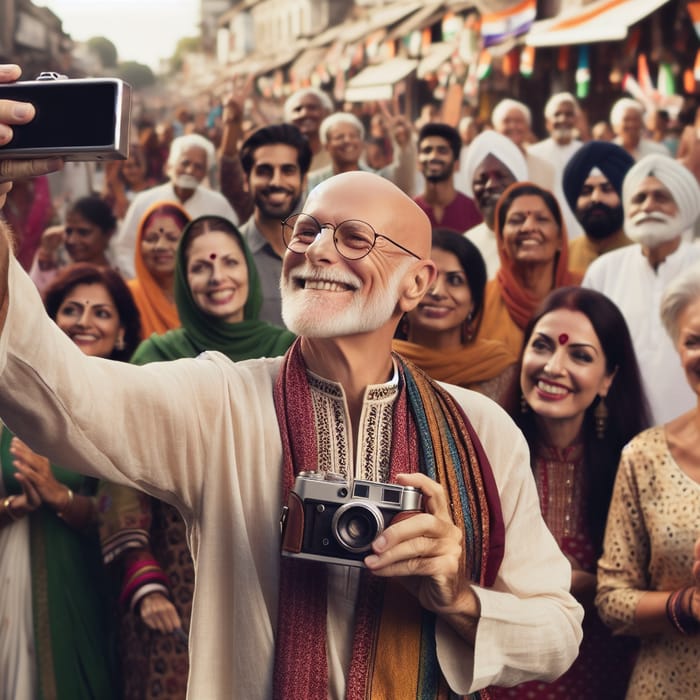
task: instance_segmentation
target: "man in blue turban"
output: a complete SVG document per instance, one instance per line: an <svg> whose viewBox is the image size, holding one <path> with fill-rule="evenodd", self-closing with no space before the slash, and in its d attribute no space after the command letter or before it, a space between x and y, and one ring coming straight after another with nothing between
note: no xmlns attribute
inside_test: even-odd
<svg viewBox="0 0 700 700"><path fill-rule="evenodd" d="M606 141L592 141L583 145L571 158L564 169L563 178L563 190L567 201L585 233L569 243L569 268L584 275L590 263L604 253L631 244L623 230L624 217L621 197L622 183L627 172L634 163L633 158L621 147Z"/></svg>

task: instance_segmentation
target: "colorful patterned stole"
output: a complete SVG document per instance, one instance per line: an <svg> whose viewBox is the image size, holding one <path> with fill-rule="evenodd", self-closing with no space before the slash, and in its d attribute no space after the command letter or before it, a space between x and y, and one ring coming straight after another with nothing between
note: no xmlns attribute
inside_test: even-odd
<svg viewBox="0 0 700 700"><path fill-rule="evenodd" d="M455 522L463 531L465 549L463 563L468 579L482 585L492 585L503 556L505 532L495 481L487 458L471 425L454 398L417 368L395 355L400 374L399 391L393 415L390 483L400 473L421 471L445 486ZM363 569L357 598L352 658L347 680L347 700L411 698L432 699L456 697L448 688L437 661L434 614L423 609L399 582L380 578ZM282 557L274 680L274 698L285 699L328 700L328 667L326 653L327 578L325 564ZM317 440L311 394L299 340L288 351L276 382L274 396L283 449L283 499L285 503L297 472L316 464ZM488 698L485 690L472 697Z"/></svg>

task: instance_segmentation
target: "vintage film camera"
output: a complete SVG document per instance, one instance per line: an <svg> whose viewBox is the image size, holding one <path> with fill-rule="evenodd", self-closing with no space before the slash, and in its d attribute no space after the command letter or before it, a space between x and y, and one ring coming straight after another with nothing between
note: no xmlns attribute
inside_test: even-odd
<svg viewBox="0 0 700 700"><path fill-rule="evenodd" d="M131 85L115 78L71 79L56 73L42 73L37 80L0 84L0 99L13 99L34 104L36 117L28 124L13 126L13 139L0 149L0 159L40 158L59 157L71 161L124 160L128 157L131 103Z"/></svg>
<svg viewBox="0 0 700 700"><path fill-rule="evenodd" d="M301 471L297 477L281 516L282 555L350 566L364 566L363 560L371 551L371 544L382 531L392 523L421 511L422 497L420 490L412 487L358 480L350 488L344 476L322 471Z"/></svg>

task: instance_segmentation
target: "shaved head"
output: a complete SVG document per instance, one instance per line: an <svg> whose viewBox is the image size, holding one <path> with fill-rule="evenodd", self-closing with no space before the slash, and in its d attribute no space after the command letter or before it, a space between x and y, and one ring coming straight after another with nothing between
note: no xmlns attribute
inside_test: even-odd
<svg viewBox="0 0 700 700"><path fill-rule="evenodd" d="M427 216L413 200L389 180L372 173L361 171L352 171L331 177L314 188L307 198L304 210L307 211L310 206L322 203L324 211L333 211L338 222L347 219L360 219L370 224L376 232L386 235L415 253L423 259L429 258L431 247L431 225Z"/></svg>

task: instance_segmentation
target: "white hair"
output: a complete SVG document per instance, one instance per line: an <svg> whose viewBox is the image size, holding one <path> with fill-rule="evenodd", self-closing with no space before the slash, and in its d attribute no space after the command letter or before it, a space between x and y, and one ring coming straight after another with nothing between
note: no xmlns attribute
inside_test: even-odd
<svg viewBox="0 0 700 700"><path fill-rule="evenodd" d="M289 122L293 119L293 113L292 109L294 104L308 95L312 95L317 98L324 110L328 113L333 112L334 106L332 101L328 94L317 88L311 87L307 87L296 91L289 96L285 101L283 109L284 121Z"/></svg>
<svg viewBox="0 0 700 700"><path fill-rule="evenodd" d="M569 102L573 104L576 113L580 112L580 108L577 100L570 92L561 92L551 96L545 104L544 115L546 119L553 119L559 106L564 102Z"/></svg>
<svg viewBox="0 0 700 700"><path fill-rule="evenodd" d="M500 101L493 109L491 119L493 125L497 130L504 120L508 112L514 109L519 110L525 116L528 126L530 126L532 122L531 111L524 103L508 98L507 98Z"/></svg>
<svg viewBox="0 0 700 700"><path fill-rule="evenodd" d="M616 101L613 106L610 113L610 122L613 127L622 123L625 112L631 109L637 111L641 117L644 115L645 109L641 103L634 99L626 97L623 97Z"/></svg>
<svg viewBox="0 0 700 700"><path fill-rule="evenodd" d="M669 284L662 296L660 308L660 314L661 320L667 332L674 344L678 342L679 330L678 323L681 315L690 304L700 299L700 263L698 262L687 268Z"/></svg>
<svg viewBox="0 0 700 700"><path fill-rule="evenodd" d="M209 140L199 134L193 133L184 135L174 138L171 144L167 164L168 167L173 167L178 161L184 152L191 147L197 147L201 149L205 152L207 161L207 171L211 169L216 163L216 153L214 144Z"/></svg>
<svg viewBox="0 0 700 700"><path fill-rule="evenodd" d="M319 128L319 137L322 144L327 144L328 140L328 135L331 129L340 124L348 124L355 127L358 131L361 140L364 140L365 134L365 129L362 123L354 114L347 112L337 112L330 115L323 120Z"/></svg>

